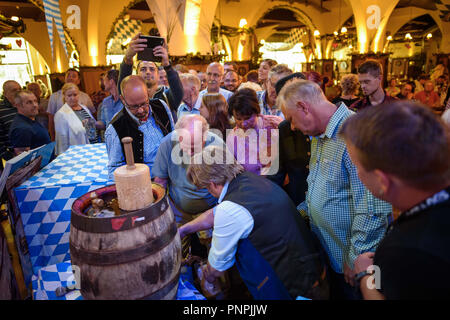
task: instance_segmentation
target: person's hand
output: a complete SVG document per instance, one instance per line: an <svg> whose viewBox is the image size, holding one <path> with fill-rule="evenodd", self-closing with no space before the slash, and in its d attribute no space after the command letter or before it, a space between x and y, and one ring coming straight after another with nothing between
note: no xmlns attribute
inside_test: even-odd
<svg viewBox="0 0 450 320"><path fill-rule="evenodd" d="M355 274L362 273L360 272L366 271L369 266L373 265L373 261L374 253L372 252L365 252L367 253L360 254L357 258L354 263L354 268Z"/></svg>
<svg viewBox="0 0 450 320"><path fill-rule="evenodd" d="M167 48L165 43L164 46L158 46L153 49L153 52L154 56L161 57L162 60L161 63L162 66L166 66L170 65L169 57Z"/></svg>
<svg viewBox="0 0 450 320"><path fill-rule="evenodd" d="M210 265L206 264L202 267L202 272L204 277L203 278L208 282L212 284L215 282L216 278L213 274L212 269L208 266Z"/></svg>
<svg viewBox="0 0 450 320"><path fill-rule="evenodd" d="M124 59L126 64L132 64L133 62L133 57L139 52L143 51L147 46L147 39L142 39L138 37L142 34L140 33L139 33L133 37L128 46L127 50L125 54L125 58Z"/></svg>
<svg viewBox="0 0 450 320"><path fill-rule="evenodd" d="M345 262L344 264L344 278L346 282L352 286L356 285L355 284L355 279L354 281L355 274L354 270L352 270Z"/></svg>
<svg viewBox="0 0 450 320"><path fill-rule="evenodd" d="M182 239L188 234L185 227L184 226L180 226L182 227L179 227L178 231L180 235L180 239Z"/></svg>

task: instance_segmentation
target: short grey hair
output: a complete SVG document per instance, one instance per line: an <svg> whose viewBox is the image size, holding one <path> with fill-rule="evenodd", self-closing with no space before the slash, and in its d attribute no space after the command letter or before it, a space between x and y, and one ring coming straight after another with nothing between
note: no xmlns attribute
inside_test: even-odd
<svg viewBox="0 0 450 320"><path fill-rule="evenodd" d="M179 76L183 85L188 84L191 86L195 86L199 91L201 87L201 83L200 80L197 76L190 73L183 73Z"/></svg>
<svg viewBox="0 0 450 320"><path fill-rule="evenodd" d="M222 186L234 179L234 178L245 170L237 161L226 146L219 146L209 145L203 149L203 151L194 155L190 164L187 170L187 179L198 188L207 188L211 182Z"/></svg>
<svg viewBox="0 0 450 320"><path fill-rule="evenodd" d="M241 89L248 88L252 89L256 92L261 91L263 90L259 84L249 81L239 84L241 85L237 88L237 91Z"/></svg>
<svg viewBox="0 0 450 320"><path fill-rule="evenodd" d="M22 105L23 101L23 96L26 95L30 95L35 96L34 93L28 90L21 90L17 92L14 97L14 103L17 105Z"/></svg>
<svg viewBox="0 0 450 320"><path fill-rule="evenodd" d="M277 64L271 68L268 74L268 79L271 79L272 77L277 76L279 79L289 75L293 73L293 71L285 64Z"/></svg>
<svg viewBox="0 0 450 320"><path fill-rule="evenodd" d="M315 105L327 100L322 90L319 85L312 81L299 79L295 79L285 85L280 92L277 98L277 105L282 106L285 108L294 108L297 101L305 101L311 104Z"/></svg>
<svg viewBox="0 0 450 320"><path fill-rule="evenodd" d="M192 126L193 128L195 121L199 121L201 122L202 130L202 134L205 135L209 130L209 125L205 118L203 116L196 114L186 114L188 115L183 115L177 122L175 125L175 130L179 130L183 129L187 130Z"/></svg>

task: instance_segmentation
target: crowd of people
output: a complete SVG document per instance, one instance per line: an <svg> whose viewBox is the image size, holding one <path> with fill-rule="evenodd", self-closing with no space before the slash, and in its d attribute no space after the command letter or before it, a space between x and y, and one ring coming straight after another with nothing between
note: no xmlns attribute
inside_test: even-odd
<svg viewBox="0 0 450 320"><path fill-rule="evenodd" d="M203 279L214 287L227 282L228 287L244 288L249 299L409 299L450 298L450 282L446 276L434 280L431 274L442 274L450 268L450 132L450 90L447 73L432 80L423 74L414 82L404 82L399 86L396 79L390 79L385 88L381 63L368 59L358 67L357 74L346 74L339 81L339 91L330 94L330 80L314 71L299 73L271 59L262 60L259 68L241 76L234 62L212 62L203 73L180 65L172 66L166 46L155 47L153 54L161 59L160 66L151 61L137 61L133 76L134 57L147 46L137 34L131 41L119 70L112 69L101 75L102 91L89 96L80 89L80 73L73 68L66 71L64 87L45 99L38 83L30 83L24 88L14 80L6 81L3 86L3 100L0 106L0 153L5 161L19 153L56 141L55 156L60 155L73 145L106 142L109 178L113 179L113 171L126 163L122 137L132 137L134 162L148 164L152 180L166 187L170 204L179 228L185 262L192 261L194 255L207 261L202 268Z"/></svg>

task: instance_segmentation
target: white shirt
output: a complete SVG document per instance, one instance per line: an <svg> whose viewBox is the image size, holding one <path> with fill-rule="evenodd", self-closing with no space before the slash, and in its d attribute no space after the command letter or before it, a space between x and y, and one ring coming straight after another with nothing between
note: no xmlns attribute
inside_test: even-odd
<svg viewBox="0 0 450 320"><path fill-rule="evenodd" d="M199 110L201 106L202 98L206 93L208 93L207 89L205 89L201 91L200 90L198 98L194 106L194 108ZM219 88L219 93L223 95L225 98L228 103L228 100L234 93L225 89Z"/></svg>
<svg viewBox="0 0 450 320"><path fill-rule="evenodd" d="M232 267L235 261L235 255L237 250L238 240L247 238L253 229L254 223L253 217L247 209L240 205L230 201L222 201L226 194L228 189L229 183L227 182L224 186L222 191L218 200L218 204L214 209L214 227L211 247L208 258L209 264L215 269L219 271L224 271Z"/></svg>

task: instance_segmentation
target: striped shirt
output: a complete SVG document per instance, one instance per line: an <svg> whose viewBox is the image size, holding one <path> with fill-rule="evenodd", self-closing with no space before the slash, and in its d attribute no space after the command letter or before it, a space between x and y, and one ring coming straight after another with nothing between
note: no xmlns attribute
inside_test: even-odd
<svg viewBox="0 0 450 320"><path fill-rule="evenodd" d="M258 91L257 94L258 101L260 106L261 114L266 115L273 115L281 117L283 119L285 119L284 115L281 110L281 109L275 106L272 108L268 105L266 100L267 92L266 90L262 91Z"/></svg>
<svg viewBox="0 0 450 320"><path fill-rule="evenodd" d="M339 129L347 118L354 114L342 103L331 118L327 126L325 133L318 137L313 137L311 147L310 172L307 179L308 189L306 200L299 205L298 209L307 213L310 220L312 230L317 236L328 255L332 268L338 273L343 273L343 264L346 263L353 270L353 264L358 255L365 252L374 252L383 237L388 226L388 221L391 217L392 209L391 205L374 197L365 187L359 179L356 168L350 159L344 140L338 136Z"/></svg>
<svg viewBox="0 0 450 320"><path fill-rule="evenodd" d="M7 148L9 145L9 130L14 118L17 113L17 109L5 98L0 104L0 156L3 158L11 158L7 154Z"/></svg>
<svg viewBox="0 0 450 320"><path fill-rule="evenodd" d="M98 137L95 125L95 120L86 110L82 109L80 110L74 110L75 113L82 123L86 131L86 135L88 139L91 144L98 143Z"/></svg>

